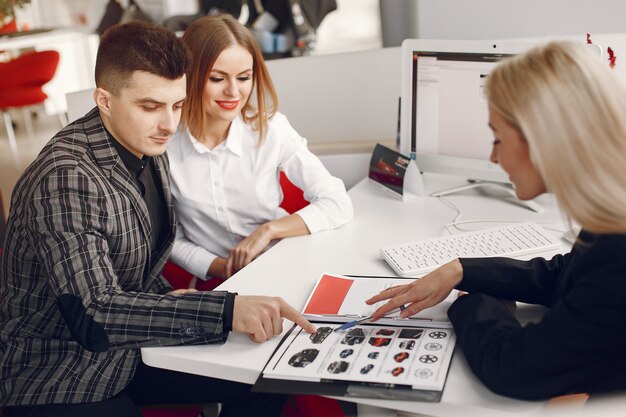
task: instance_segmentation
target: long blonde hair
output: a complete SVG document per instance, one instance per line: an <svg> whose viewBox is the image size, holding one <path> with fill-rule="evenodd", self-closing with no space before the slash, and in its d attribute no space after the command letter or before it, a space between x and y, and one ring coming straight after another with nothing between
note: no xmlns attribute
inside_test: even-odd
<svg viewBox="0 0 626 417"><path fill-rule="evenodd" d="M259 143L261 143L267 130L267 121L277 112L278 102L277 95L267 69L260 49L252 34L231 15L205 16L196 20L186 29L182 38L184 44L189 48L193 60L187 79L187 98L183 106L181 121L182 125L193 131L201 131L205 128L206 114L203 102L203 92L213 66L221 52L233 45L239 45L246 49L253 57L253 80L256 99L256 107L251 103L252 95L241 111L244 122L253 124L255 128L259 130Z"/></svg>
<svg viewBox="0 0 626 417"><path fill-rule="evenodd" d="M553 42L536 48L502 63L489 76L486 87L490 106L503 115L511 125L517 128L528 142L531 160L541 175L549 191L554 193L559 203L568 216L589 231L601 233L626 233L626 88L613 72L584 45L572 42Z"/></svg>

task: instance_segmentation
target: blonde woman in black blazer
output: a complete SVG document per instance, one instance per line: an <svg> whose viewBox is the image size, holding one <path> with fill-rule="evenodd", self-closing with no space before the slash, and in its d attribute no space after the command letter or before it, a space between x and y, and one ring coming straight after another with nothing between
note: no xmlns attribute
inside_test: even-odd
<svg viewBox="0 0 626 417"><path fill-rule="evenodd" d="M440 302L454 288L470 292L453 303L448 312L469 365L479 378L495 393L526 399L543 399L564 394L622 391L626 388L626 140L626 89L609 68L581 44L559 42L542 46L500 64L488 77L489 123L495 137L491 159L500 164L509 175L519 199L531 199L546 191L554 193L563 211L583 229L570 253L547 260L539 258L527 262L501 258L454 260L423 278L408 285L394 288L369 299L369 303L391 299L374 313L377 317L402 304L409 304L405 316ZM549 309L540 322L523 326L514 318L511 300L544 305Z"/></svg>

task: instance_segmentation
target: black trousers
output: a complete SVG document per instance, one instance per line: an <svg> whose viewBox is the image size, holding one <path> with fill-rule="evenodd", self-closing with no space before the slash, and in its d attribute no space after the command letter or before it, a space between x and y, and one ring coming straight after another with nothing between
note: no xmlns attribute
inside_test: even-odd
<svg viewBox="0 0 626 417"><path fill-rule="evenodd" d="M250 393L250 385L160 369L140 364L133 380L124 390L114 397L100 402L77 404L60 404L20 407L8 407L3 410L5 417L135 417L141 417L140 407L146 405L175 405L198 404L217 402L222 403L220 417L249 416L269 417L280 416L287 397L281 395Z"/></svg>

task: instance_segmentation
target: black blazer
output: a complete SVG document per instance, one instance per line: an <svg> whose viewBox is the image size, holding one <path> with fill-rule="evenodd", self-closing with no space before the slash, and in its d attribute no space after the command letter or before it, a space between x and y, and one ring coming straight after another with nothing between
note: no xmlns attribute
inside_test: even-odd
<svg viewBox="0 0 626 417"><path fill-rule="evenodd" d="M170 195L167 157L163 155L154 158L168 209L170 237L155 261L150 259L150 241L151 227L146 205L103 125L98 112L96 108L84 117L67 126L49 142L19 180L13 193L8 223L6 245L0 270L0 405L23 405L92 402L112 397L129 383L140 360L140 347L223 342L227 336L223 331L225 292L198 292L181 296L163 295L173 289L159 274L170 252L174 236L175 219Z"/></svg>
<svg viewBox="0 0 626 417"><path fill-rule="evenodd" d="M542 399L565 394L585 392L592 393L626 389L626 234L596 235L582 231L570 254L556 256L548 261L538 257L528 262L502 258L462 259L464 277L458 289L471 292L455 301L448 313L458 337L458 345L462 348L473 371L492 391L503 395L525 399ZM514 300L547 306L549 310L538 323L521 326L509 310L497 298Z"/></svg>

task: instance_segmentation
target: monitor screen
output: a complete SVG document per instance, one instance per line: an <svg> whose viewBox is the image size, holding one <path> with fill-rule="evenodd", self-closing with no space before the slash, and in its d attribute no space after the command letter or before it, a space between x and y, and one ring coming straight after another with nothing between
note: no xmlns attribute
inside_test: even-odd
<svg viewBox="0 0 626 417"><path fill-rule="evenodd" d="M401 151L415 159L420 170L461 176L469 179L508 182L508 177L498 165L489 161L493 136L488 126L488 107L484 89L485 82L492 69L503 59L530 48L531 44L501 44L483 41L455 41L405 40L403 44L403 65L401 132Z"/></svg>

